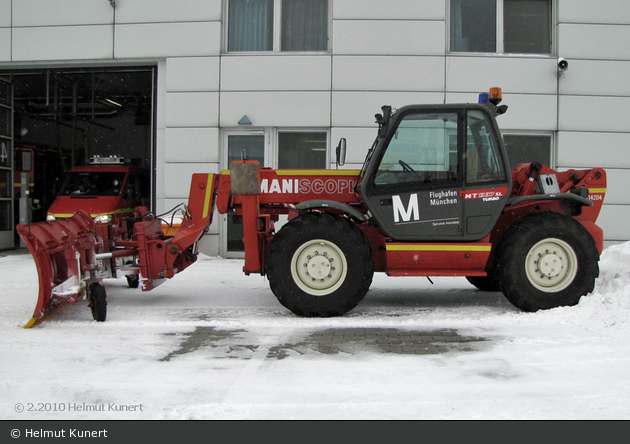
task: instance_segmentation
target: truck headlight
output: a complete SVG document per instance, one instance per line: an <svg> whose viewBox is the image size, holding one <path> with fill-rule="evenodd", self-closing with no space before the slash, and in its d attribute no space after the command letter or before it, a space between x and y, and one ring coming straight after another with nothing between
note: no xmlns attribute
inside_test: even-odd
<svg viewBox="0 0 630 444"><path fill-rule="evenodd" d="M56 217L54 215L50 214L48 214L46 218L47 221L55 221L56 219Z"/></svg>
<svg viewBox="0 0 630 444"><path fill-rule="evenodd" d="M99 215L94 218L94 222L97 223L108 223L112 220L112 216L110 215Z"/></svg>

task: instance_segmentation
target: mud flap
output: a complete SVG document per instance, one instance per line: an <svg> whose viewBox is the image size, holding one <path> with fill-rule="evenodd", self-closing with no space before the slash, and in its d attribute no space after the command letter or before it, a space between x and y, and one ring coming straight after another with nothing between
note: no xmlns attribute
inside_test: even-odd
<svg viewBox="0 0 630 444"><path fill-rule="evenodd" d="M94 250L97 244L94 221L88 213L81 210L71 217L50 222L42 222L25 225L17 225L17 230L33 257L38 273L39 284L38 299L32 317L23 328L30 328L37 324L46 316L68 304L75 304L78 299L86 293L83 273L90 268L94 261Z"/></svg>

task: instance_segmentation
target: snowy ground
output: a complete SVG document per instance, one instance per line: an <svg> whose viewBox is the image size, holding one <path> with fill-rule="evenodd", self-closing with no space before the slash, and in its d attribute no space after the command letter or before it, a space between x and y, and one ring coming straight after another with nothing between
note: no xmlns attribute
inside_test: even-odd
<svg viewBox="0 0 630 444"><path fill-rule="evenodd" d="M190 268L151 292L129 289L124 280L108 280L108 321L95 323L84 301L59 313L32 330L20 328L31 316L36 297L37 275L30 255L12 255L0 258L0 418L20 420L68 419L176 420L194 419L630 419L630 243L607 248L600 263L601 271L596 290L577 306L529 314L514 309L500 294L477 291L462 278L436 278L433 285L424 278L389 278L378 273L365 300L347 316L330 319L305 319L294 316L278 304L262 277L242 275L242 261L203 257ZM340 342L337 352L321 352L306 341L318 332L356 329L422 332L455 331L458 337L477 338L464 348L453 348L423 355L385 353L363 343ZM195 333L207 339L195 342Z"/></svg>

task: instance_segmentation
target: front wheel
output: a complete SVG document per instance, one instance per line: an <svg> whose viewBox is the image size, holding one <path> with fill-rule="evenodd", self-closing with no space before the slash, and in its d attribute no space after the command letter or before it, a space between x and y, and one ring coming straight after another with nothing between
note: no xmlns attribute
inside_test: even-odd
<svg viewBox="0 0 630 444"><path fill-rule="evenodd" d="M599 273L598 263L599 255L593 238L583 226L572 218L555 213L546 213L528 217L519 222L506 233L497 253L497 272L502 290L509 301L517 307L525 311L534 312L541 309L547 309L578 304L580 298L593 290Z"/></svg>
<svg viewBox="0 0 630 444"><path fill-rule="evenodd" d="M295 218L283 227L273 239L267 257L266 273L272 290L281 304L297 315L309 317L328 317L342 315L353 309L363 298L369 289L373 275L373 260L370 246L361 231L348 220L325 213L310 213Z"/></svg>

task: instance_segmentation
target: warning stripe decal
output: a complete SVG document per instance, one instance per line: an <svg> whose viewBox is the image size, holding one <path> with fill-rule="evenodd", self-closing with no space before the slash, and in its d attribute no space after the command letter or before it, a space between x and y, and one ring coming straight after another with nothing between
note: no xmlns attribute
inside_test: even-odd
<svg viewBox="0 0 630 444"><path fill-rule="evenodd" d="M303 170L274 170L273 172L278 176L357 176L360 174L360 170ZM222 170L220 175L231 175L231 170Z"/></svg>
<svg viewBox="0 0 630 444"><path fill-rule="evenodd" d="M357 176L360 174L360 170L276 170L275 173L279 176L340 176Z"/></svg>
<svg viewBox="0 0 630 444"><path fill-rule="evenodd" d="M479 245L457 244L388 244L386 247L387 251L491 251L491 245Z"/></svg>
<svg viewBox="0 0 630 444"><path fill-rule="evenodd" d="M208 217L210 206L212 202L212 194L213 190L214 174L208 174L208 178L206 187L206 191L203 212L203 218Z"/></svg>

